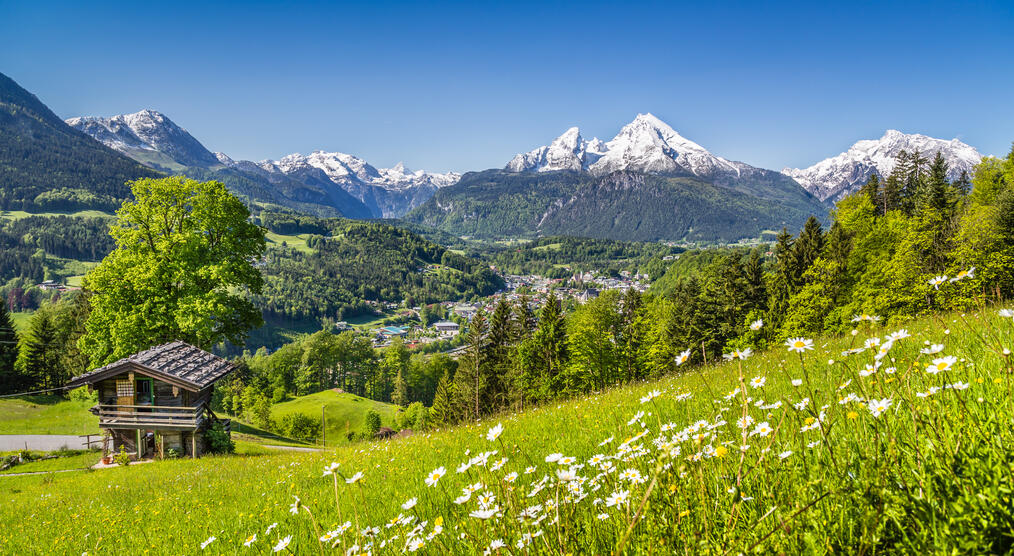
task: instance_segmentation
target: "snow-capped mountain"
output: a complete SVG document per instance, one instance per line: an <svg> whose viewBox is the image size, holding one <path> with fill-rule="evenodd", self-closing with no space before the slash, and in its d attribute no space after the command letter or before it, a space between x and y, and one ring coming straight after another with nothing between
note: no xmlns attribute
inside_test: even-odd
<svg viewBox="0 0 1014 556"><path fill-rule="evenodd" d="M700 145L683 137L670 126L652 114L638 114L634 120L623 127L615 137L604 143L598 139L583 140L577 127L573 127L548 145L515 156L504 169L513 172L541 172L561 170L580 170L599 176L619 171L628 171L671 176L693 176L715 182L726 184L757 178L770 181L776 172L757 168L741 162L731 161L713 154Z"/></svg>
<svg viewBox="0 0 1014 556"><path fill-rule="evenodd" d="M338 152L315 151L309 155L291 154L277 161L266 160L255 164L264 172L283 174L308 184L325 184L329 182L340 187L365 204L375 217L399 217L426 201L437 189L457 182L460 177L457 173L431 173L423 171L410 171L401 163L392 168L378 169L356 156Z"/></svg>
<svg viewBox="0 0 1014 556"><path fill-rule="evenodd" d="M304 203L322 202L340 209L344 215L360 217L399 217L426 200L439 188L455 183L461 176L456 173L433 173L407 170L401 163L392 168L376 168L360 158L345 153L316 151L309 155L291 154L277 161L265 160L260 162L238 161L221 152L212 153L185 130L163 114L152 110L143 110L136 113L105 118L95 117L79 117L66 120L69 125L82 131L110 147L150 167L174 173L186 173L196 168L218 172L215 176L233 187L242 178L244 191L249 189L251 180L264 191L284 185L287 190L283 196L295 202ZM364 206L351 208L345 195L334 190L338 188L358 200ZM307 188L303 191L297 191L299 183Z"/></svg>
<svg viewBox="0 0 1014 556"><path fill-rule="evenodd" d="M889 175L894 168L896 155L903 149L910 153L918 151L927 158L932 158L939 151L950 165L948 178L955 179L964 171L970 172L982 158L976 149L956 139L948 140L934 138L919 134L906 134L896 130L889 130L879 139L858 141L846 151L834 157L823 160L806 169L786 168L781 171L796 180L806 189L822 200L836 201L857 190L876 172L882 178Z"/></svg>
<svg viewBox="0 0 1014 556"><path fill-rule="evenodd" d="M183 166L209 167L219 163L218 159L190 134L161 113L146 109L132 114L118 115L110 118L92 117L77 117L66 120L67 124L93 137L107 146L149 165L172 168L173 164Z"/></svg>

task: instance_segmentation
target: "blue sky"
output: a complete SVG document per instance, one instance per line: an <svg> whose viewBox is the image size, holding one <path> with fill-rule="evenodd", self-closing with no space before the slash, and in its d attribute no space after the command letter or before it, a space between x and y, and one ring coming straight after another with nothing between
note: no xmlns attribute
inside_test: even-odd
<svg viewBox="0 0 1014 556"><path fill-rule="evenodd" d="M61 3L0 1L0 70L40 97L61 117L117 114L150 108L162 111L212 149L237 158L258 160L320 149L353 153L380 167L403 161L412 169L465 170L502 166L514 153L545 144L574 124L586 135L608 139L639 112L651 112L716 154L763 167L804 166L842 151L858 139L879 137L887 128L967 141L985 154L1006 154L1014 137L1014 2L830 3L698 2L628 3L488 2L440 3L369 2L364 4L247 2L206 5L202 2Z"/></svg>

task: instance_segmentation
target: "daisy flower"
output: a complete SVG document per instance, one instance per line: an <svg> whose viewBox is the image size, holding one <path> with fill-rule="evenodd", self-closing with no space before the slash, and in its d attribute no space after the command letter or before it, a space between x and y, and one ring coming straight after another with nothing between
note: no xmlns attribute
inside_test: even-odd
<svg viewBox="0 0 1014 556"><path fill-rule="evenodd" d="M750 436L757 435L764 437L768 436L773 430L769 424L769 423L765 421L758 424L750 434L752 435Z"/></svg>
<svg viewBox="0 0 1014 556"><path fill-rule="evenodd" d="M279 552L286 549L291 542L293 536L289 535L284 538L280 539L277 544L273 548L273 552Z"/></svg>
<svg viewBox="0 0 1014 556"><path fill-rule="evenodd" d="M346 478L346 483L349 484L353 484L358 482L363 479L363 473L360 471L355 474L351 477L347 479Z"/></svg>
<svg viewBox="0 0 1014 556"><path fill-rule="evenodd" d="M471 517L484 520L492 517L499 511L499 507L495 506L494 507L487 509L473 511L468 515Z"/></svg>
<svg viewBox="0 0 1014 556"><path fill-rule="evenodd" d="M417 502L417 498L413 497L405 502L400 506L405 510L409 510L415 506Z"/></svg>
<svg viewBox="0 0 1014 556"><path fill-rule="evenodd" d="M957 282L965 279L969 279L974 278L975 267L973 266L966 270L960 271L957 275L950 279L950 282Z"/></svg>
<svg viewBox="0 0 1014 556"><path fill-rule="evenodd" d="M257 541L257 534L255 533L246 539L246 541L242 544L247 547L249 547L250 546Z"/></svg>
<svg viewBox="0 0 1014 556"><path fill-rule="evenodd" d="M629 491L616 491L608 496L606 499L606 506L611 507L616 506L627 503L629 499Z"/></svg>
<svg viewBox="0 0 1014 556"><path fill-rule="evenodd" d="M928 284L934 287L934 289L939 290L939 286L948 280L948 277L945 275L940 275L928 280Z"/></svg>
<svg viewBox="0 0 1014 556"><path fill-rule="evenodd" d="M878 417L892 405L892 400L888 398L886 398L879 400L873 399L868 402L868 407L870 411L874 417Z"/></svg>
<svg viewBox="0 0 1014 556"><path fill-rule="evenodd" d="M692 350L685 350L679 354L675 360L677 366L684 364L689 358Z"/></svg>
<svg viewBox="0 0 1014 556"><path fill-rule="evenodd" d="M940 344L933 344L928 347L920 350L920 353L927 355L932 355L936 354L940 352L944 349L944 345Z"/></svg>
<svg viewBox="0 0 1014 556"><path fill-rule="evenodd" d="M446 469L442 466L434 470L429 473L425 480L425 484L430 487L435 486L442 476L446 475Z"/></svg>
<svg viewBox="0 0 1014 556"><path fill-rule="evenodd" d="M760 388L764 386L766 382L766 377L757 376L753 378L750 383L752 388L756 389Z"/></svg>
<svg viewBox="0 0 1014 556"><path fill-rule="evenodd" d="M208 539L201 543L201 549L204 550L205 548L216 540L216 536L212 536L208 538Z"/></svg>
<svg viewBox="0 0 1014 556"><path fill-rule="evenodd" d="M946 356L946 357L934 359L931 364L927 365L926 371L934 375L940 372L947 371L957 362L957 358L954 356Z"/></svg>
<svg viewBox="0 0 1014 556"><path fill-rule="evenodd" d="M757 319L759 320L756 320L751 323L749 328L754 331L760 330L763 327L764 323L762 319Z"/></svg>
<svg viewBox="0 0 1014 556"><path fill-rule="evenodd" d="M489 429L486 436L486 439L491 442L496 441L503 431L502 423L498 423L497 425Z"/></svg>
<svg viewBox="0 0 1014 556"><path fill-rule="evenodd" d="M813 340L799 337L786 340L785 344L789 351L793 351L798 353L802 353L805 351L814 349L813 344Z"/></svg>

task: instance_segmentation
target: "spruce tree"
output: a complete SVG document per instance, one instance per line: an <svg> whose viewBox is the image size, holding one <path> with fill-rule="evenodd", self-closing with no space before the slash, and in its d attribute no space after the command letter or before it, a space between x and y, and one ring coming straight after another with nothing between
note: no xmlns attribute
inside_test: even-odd
<svg viewBox="0 0 1014 556"><path fill-rule="evenodd" d="M487 351L486 341L488 326L484 312L480 310L470 321L466 339L466 348L455 376L454 389L456 409L460 411L462 417L468 419L476 419L484 413L483 398L486 389Z"/></svg>
<svg viewBox="0 0 1014 556"><path fill-rule="evenodd" d="M942 154L938 150L925 177L925 183L920 198L921 204L941 212L945 217L949 216L953 196L950 192L950 184L947 178L949 166Z"/></svg>
<svg viewBox="0 0 1014 556"><path fill-rule="evenodd" d="M442 374L438 384L430 411L430 415L432 422L438 425L445 425L458 421L457 417L455 413L452 400L453 396L451 380L448 371Z"/></svg>
<svg viewBox="0 0 1014 556"><path fill-rule="evenodd" d="M18 363L21 373L31 383L27 386L33 389L37 388L46 389L58 387L63 384L62 369L56 329L49 311L44 309L36 312L31 319L29 333L23 341Z"/></svg>
<svg viewBox="0 0 1014 556"><path fill-rule="evenodd" d="M824 248L824 235L820 222L813 216L809 216L794 246L795 256L793 277L796 284L801 284L802 276L805 272L821 254Z"/></svg>
<svg viewBox="0 0 1014 556"><path fill-rule="evenodd" d="M23 391L24 381L16 366L18 355L18 336L13 324L12 318L8 310L6 303L0 302L0 393L15 393Z"/></svg>
<svg viewBox="0 0 1014 556"><path fill-rule="evenodd" d="M408 397L407 386L403 376L403 371L399 368L394 380L391 401L391 403L402 407L406 407L408 403Z"/></svg>
<svg viewBox="0 0 1014 556"><path fill-rule="evenodd" d="M530 336L535 329L537 323L535 315L531 308L531 300L529 296L521 293L513 309L513 319L514 335L513 342L517 345Z"/></svg>
<svg viewBox="0 0 1014 556"><path fill-rule="evenodd" d="M767 294L763 262L759 248L754 248L751 252L742 270L745 288L744 295L746 305L745 310L748 313L754 310L762 310L766 309Z"/></svg>
<svg viewBox="0 0 1014 556"><path fill-rule="evenodd" d="M881 200L881 183L879 175L874 171L865 183L859 190L860 194L869 198L874 207L881 208L883 204Z"/></svg>
<svg viewBox="0 0 1014 556"><path fill-rule="evenodd" d="M487 340L485 344L487 363L484 368L486 389L484 393L484 403L493 408L498 408L506 405L508 396L507 391L512 360L511 353L514 347L514 337L515 333L512 318L512 308L505 298L501 297L498 301L489 322L489 330Z"/></svg>
<svg viewBox="0 0 1014 556"><path fill-rule="evenodd" d="M551 292L540 312L538 326L532 338L535 363L538 371L537 386L538 394L541 399L548 399L556 395L559 391L560 386L559 381L562 371L568 362L567 333L559 299Z"/></svg>

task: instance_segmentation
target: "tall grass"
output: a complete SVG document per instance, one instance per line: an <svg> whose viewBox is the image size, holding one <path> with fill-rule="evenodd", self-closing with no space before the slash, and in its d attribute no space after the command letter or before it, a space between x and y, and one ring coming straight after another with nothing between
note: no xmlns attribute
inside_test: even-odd
<svg viewBox="0 0 1014 556"><path fill-rule="evenodd" d="M854 336L815 340L812 351L788 352L785 347L709 367L687 369L683 374L654 382L629 385L520 414L395 441L353 445L322 453L175 461L98 472L0 479L0 550L6 553L200 553L245 553L296 552L476 554L486 550L516 553L856 553L905 552L998 553L1011 551L1014 528L1012 432L1014 381L1008 347L1014 344L1014 320L991 311L946 315L885 327L863 320ZM910 336L896 340L878 360L879 348L864 348L867 339L884 337L905 328ZM447 472L431 483L423 482L439 467Z"/></svg>

